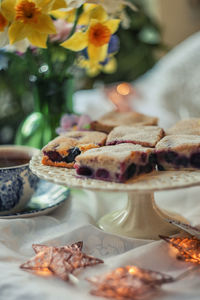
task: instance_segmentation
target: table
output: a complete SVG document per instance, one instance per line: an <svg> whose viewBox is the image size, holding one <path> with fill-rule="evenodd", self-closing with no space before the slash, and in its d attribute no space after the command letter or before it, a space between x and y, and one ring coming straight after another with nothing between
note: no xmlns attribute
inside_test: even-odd
<svg viewBox="0 0 200 300"><path fill-rule="evenodd" d="M170 256L168 250L168 245L163 241L153 241L127 238L103 232L95 226L97 220L106 213L113 210L124 206L125 196L123 193L119 193L117 199L115 194L111 193L100 193L100 200L95 192L75 190L71 190L71 197L59 208L50 215L26 219L0 220L0 299L19 300L29 299L33 300L70 299L81 299L91 300L95 298L89 294L90 285L83 279L87 276L103 273L116 267L131 264L150 269L163 272L175 276L185 271L189 267L188 263L181 262ZM87 253L103 259L105 264L85 269L79 276L80 281L75 287L56 278L41 278L19 269L19 265L34 255L31 247L32 243L41 243L51 245L60 245L75 242L83 239L84 245L83 251ZM200 214L199 199L200 188L196 187L185 190L156 193L156 203L164 208L168 208L181 214L192 222L193 226L198 223ZM187 299L199 299L200 291L199 281L200 275L192 274L179 282L163 286L162 290L158 292L157 299L163 300L166 299L180 300Z"/></svg>

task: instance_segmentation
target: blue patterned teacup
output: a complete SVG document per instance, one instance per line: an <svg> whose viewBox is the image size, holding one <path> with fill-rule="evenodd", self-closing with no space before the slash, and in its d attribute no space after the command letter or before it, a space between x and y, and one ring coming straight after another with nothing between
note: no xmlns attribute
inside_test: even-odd
<svg viewBox="0 0 200 300"><path fill-rule="evenodd" d="M38 154L39 150L35 148L24 146L8 145L0 146L0 215L9 214L15 213L23 210L30 199L36 188L39 180L37 176L32 173L29 167L29 162L31 158L34 154Z"/></svg>

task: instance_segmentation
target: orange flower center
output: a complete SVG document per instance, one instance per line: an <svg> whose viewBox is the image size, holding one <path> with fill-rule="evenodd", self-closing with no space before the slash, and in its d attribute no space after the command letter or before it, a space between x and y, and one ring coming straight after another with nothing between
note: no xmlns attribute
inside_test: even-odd
<svg viewBox="0 0 200 300"><path fill-rule="evenodd" d="M111 33L108 27L104 25L100 24L102 23L98 23L93 26L90 27L89 32L89 42L97 47L103 46L103 45L108 43L110 39Z"/></svg>
<svg viewBox="0 0 200 300"><path fill-rule="evenodd" d="M37 8L34 2L26 0L22 0L15 8L16 12L16 20L20 21L24 23L33 22L37 22L38 15L40 14L40 8Z"/></svg>
<svg viewBox="0 0 200 300"><path fill-rule="evenodd" d="M0 13L0 31L3 32L8 23L8 22L4 16Z"/></svg>

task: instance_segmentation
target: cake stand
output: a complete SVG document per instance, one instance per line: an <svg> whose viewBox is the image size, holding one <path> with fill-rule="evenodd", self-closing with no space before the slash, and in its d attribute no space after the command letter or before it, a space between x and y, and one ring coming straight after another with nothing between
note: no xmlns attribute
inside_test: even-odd
<svg viewBox="0 0 200 300"><path fill-rule="evenodd" d="M41 155L35 155L30 162L30 167L33 173L37 175L39 178L47 180L57 184L76 188L100 191L124 192L128 194L128 200L125 208L120 210L115 211L102 217L98 222L98 226L103 230L107 232L118 234L130 237L148 239L158 239L158 235L170 235L177 232L177 227L175 227L168 222L174 220L187 223L187 220L176 214L162 211L156 204L154 200L154 192L161 191L184 188L200 185L200 171L169 171L159 172L155 171L149 174L143 175L128 181L124 184L77 177L74 169L70 169L55 167L45 166L41 164Z"/></svg>

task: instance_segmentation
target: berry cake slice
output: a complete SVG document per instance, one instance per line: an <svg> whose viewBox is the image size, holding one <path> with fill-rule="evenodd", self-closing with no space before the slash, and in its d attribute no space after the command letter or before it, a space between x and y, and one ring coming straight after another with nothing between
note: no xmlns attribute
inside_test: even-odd
<svg viewBox="0 0 200 300"><path fill-rule="evenodd" d="M105 146L100 148L88 150L88 151L76 157L76 162L74 166L78 175L84 176L101 180L120 182L124 182L130 178L142 173L148 173L152 171L155 167L155 162L153 154L154 150L151 148L145 148L139 145L128 144L124 143L125 144L121 144L113 146Z"/></svg>
<svg viewBox="0 0 200 300"><path fill-rule="evenodd" d="M89 149L103 146L105 143L107 135L101 132L83 131L71 131L58 137L51 141L42 149L43 155L42 160L42 164L46 165L71 168L73 167L76 156Z"/></svg>
<svg viewBox="0 0 200 300"><path fill-rule="evenodd" d="M142 125L157 125L158 119L154 117L149 116L135 112L132 111L128 112L121 112L113 111L108 113L103 116L98 120L92 122L90 127L94 130L100 131L108 133L114 128L118 126L125 125L129 126Z"/></svg>
<svg viewBox="0 0 200 300"><path fill-rule="evenodd" d="M124 143L128 143L137 144L141 145L145 147L155 147L155 146L160 139L164 136L164 130L156 126L121 126L114 128L109 134L107 140L106 145L114 145Z"/></svg>
<svg viewBox="0 0 200 300"><path fill-rule="evenodd" d="M185 134L190 135L200 135L200 119L198 118L190 118L192 119L187 119L178 121L176 124L167 130L167 135L181 135Z"/></svg>
<svg viewBox="0 0 200 300"><path fill-rule="evenodd" d="M156 146L156 159L158 166L158 170L185 170L183 169L189 170L200 169L200 136L194 135L170 135L163 138Z"/></svg>

